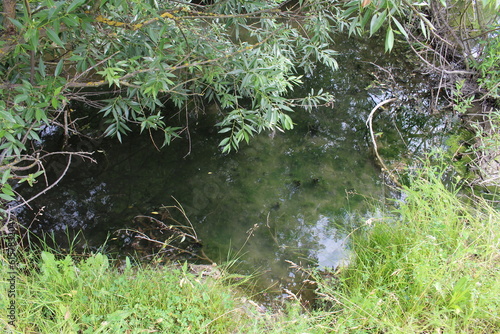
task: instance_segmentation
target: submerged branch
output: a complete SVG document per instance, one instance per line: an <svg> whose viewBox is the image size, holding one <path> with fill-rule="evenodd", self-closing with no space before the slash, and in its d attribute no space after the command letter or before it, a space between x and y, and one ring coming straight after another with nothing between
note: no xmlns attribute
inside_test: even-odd
<svg viewBox="0 0 500 334"><path fill-rule="evenodd" d="M372 123L374 115L379 108L386 104L397 100L397 98L391 98L383 101L379 103L374 107L370 113L366 122L366 123L369 128L370 134L374 149L375 154L379 162L382 166L383 168L389 175L393 181L398 187L402 187L401 183L400 183L396 177L390 170L384 162L382 158L379 154L377 145L373 129Z"/></svg>

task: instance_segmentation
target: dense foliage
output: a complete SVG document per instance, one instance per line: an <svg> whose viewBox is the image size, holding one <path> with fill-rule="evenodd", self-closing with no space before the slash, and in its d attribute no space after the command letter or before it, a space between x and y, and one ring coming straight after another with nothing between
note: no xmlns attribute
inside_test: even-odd
<svg viewBox="0 0 500 334"><path fill-rule="evenodd" d="M281 131L293 128L291 114L298 105L310 111L318 105L332 102L329 92L313 91L301 98L291 99L286 95L301 82L301 75L311 73L318 61L333 69L337 68L331 43L332 33L346 31L350 34L378 36L385 40L386 51L390 51L398 40L409 44L424 63L443 77L443 91L463 111L475 100L485 98L472 88L458 90L455 83L465 76L474 76L480 91L491 97L498 97L498 1L484 0L481 4L447 0L411 2L404 0L373 0L333 1L311 0L286 1L278 0L256 1L228 0L213 2L99 0L91 1L27 1L3 0L3 15L0 20L4 29L0 44L0 115L0 197L3 202L13 200L16 196L11 186L14 180L32 183L43 173L47 154L39 144L41 131L55 125L63 129L65 140L60 153L68 156L68 167L74 154L90 159L88 152L70 152L67 145L69 137L82 134L82 128L91 126L93 136L116 136L121 142L123 135L135 131L149 133L156 147L167 145L175 138L189 135L189 121L209 105L218 112L217 128L221 135L221 149L225 152L237 149L242 141L248 142L254 134L266 130ZM75 102L89 106L83 114L74 112ZM95 128L95 118L102 118L103 130ZM477 43L486 36L493 42Z"/></svg>
<svg viewBox="0 0 500 334"><path fill-rule="evenodd" d="M100 1L89 3L81 0L56 2L49 0L17 5L17 17L11 20L17 31L2 42L0 76L3 99L1 103L2 125L1 139L2 181L2 199L11 200L15 196L7 182L11 177L31 181L43 171L42 158L28 149L31 140L39 141L40 130L52 124L63 127L66 136L79 133L83 122L72 115L72 102L81 101L93 107L92 111L101 115L106 125L104 135L119 138L134 130L164 132L163 146L188 131L188 116L201 111L201 104L215 104L220 111L219 130L228 136L220 142L224 152L237 148L242 140L248 141L253 134L260 131L290 129L294 126L289 114L298 104L309 110L318 104L330 102L329 94L313 92L303 99L289 100L284 95L302 82L299 71L310 72L317 61L335 69L334 52L329 48L330 34L328 15L324 9L314 10L314 15L304 14L314 9L300 7L290 12L280 10L280 1L223 1L211 6L201 6L182 2ZM171 116L180 112L187 114L184 126L172 126Z"/></svg>

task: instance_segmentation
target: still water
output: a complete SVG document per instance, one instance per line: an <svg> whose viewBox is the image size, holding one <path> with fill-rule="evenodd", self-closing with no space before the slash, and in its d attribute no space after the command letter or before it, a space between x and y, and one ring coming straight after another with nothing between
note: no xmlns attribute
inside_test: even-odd
<svg viewBox="0 0 500 334"><path fill-rule="evenodd" d="M134 217L138 215L152 215L162 206L181 204L201 240L205 254L215 262L235 260L234 270L246 273L260 272L262 280L279 292L280 285L293 286L296 274L288 261L307 267L335 267L348 259L346 237L352 229L375 215L381 215L377 208L383 207L389 191L374 158L365 122L371 109L380 101L398 95L399 103L389 107L378 116L374 125L378 133L381 150L390 161L401 161L441 144L447 126L441 117L428 116L433 107L428 100L428 87L412 71L403 54L388 56L368 43L351 41L337 42L339 70L333 73L318 66L313 76L304 77L304 86L298 89L297 95L319 88L332 92L336 101L333 106L319 108L310 114L298 109L292 117L296 125L293 131L273 135L261 134L235 153L222 154L216 145L223 138L212 128L217 116L212 113L200 114L190 120L191 148L186 138L175 140L171 146L157 152L148 135L130 134L121 145L113 140L76 142L75 149L91 149L98 164L76 163L61 183L32 204L32 209L20 213L22 224L31 226L32 230L54 232L59 243L64 243L65 233L73 235L75 231L83 230L81 243L95 249L106 241L110 248L128 241L113 232L125 228L136 228ZM387 73L376 68L371 62L387 66L398 79L392 86L373 84ZM33 221L33 214L42 210L43 214Z"/></svg>

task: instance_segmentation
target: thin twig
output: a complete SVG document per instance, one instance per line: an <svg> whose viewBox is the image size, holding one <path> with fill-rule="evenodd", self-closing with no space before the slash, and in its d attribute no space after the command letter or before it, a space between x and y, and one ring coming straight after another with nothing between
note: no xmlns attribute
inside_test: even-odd
<svg viewBox="0 0 500 334"><path fill-rule="evenodd" d="M90 67L81 73L79 74L66 84L65 87L66 88L71 85L71 84L76 82L84 75L95 68L112 58L116 55L122 51L116 51L116 52L102 60L98 62L94 65Z"/></svg>
<svg viewBox="0 0 500 334"><path fill-rule="evenodd" d="M42 195L46 193L49 190L56 186L62 179L65 175L69 168L71 163L72 154L68 154L68 162L65 169L64 170L57 180L52 184L36 195L27 200L26 200L22 203L13 207L11 207L5 210L7 212L11 212L16 209L28 204L30 202Z"/></svg>

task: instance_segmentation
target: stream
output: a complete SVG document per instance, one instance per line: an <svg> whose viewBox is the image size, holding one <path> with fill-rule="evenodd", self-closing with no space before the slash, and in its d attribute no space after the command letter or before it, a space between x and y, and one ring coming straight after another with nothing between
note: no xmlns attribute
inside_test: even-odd
<svg viewBox="0 0 500 334"><path fill-rule="evenodd" d="M388 162L405 164L416 156L429 152L433 147L442 146L453 121L433 111L439 109L431 104L429 82L416 74L403 51L388 55L369 41L358 41L346 38L338 41L333 47L338 53L339 71L332 72L318 66L313 76L304 77L304 85L294 92L300 96L312 88L330 91L335 97L334 106L322 107L311 113L297 109L292 118L297 126L291 131L275 134L263 133L255 137L237 152L223 155L217 145L222 138L213 127L216 117L212 111L190 118L191 146L186 138L178 139L160 151L155 148L148 135L130 134L122 143L109 139L96 142L85 140L74 142L75 150L85 149L93 151L97 164L75 162L60 184L32 203L31 208L18 211L20 223L37 233L52 232L57 243L67 247L74 235L79 233L78 245L97 252L104 243L108 250L118 252L133 241L124 233L116 233L121 229L138 229L136 215L147 215L160 219L165 206L181 205L203 247L204 254L214 262L233 261L232 271L247 274L258 274L262 286L277 294L285 288L297 292L304 277L291 266L334 268L348 261L348 233L371 217L382 217L386 199L399 196L388 186L374 155L365 120L376 103L397 95L399 102L379 111L374 120L380 152ZM390 86L376 80L391 75L398 79ZM183 224L189 224L174 208L170 214ZM40 189L35 187L20 189L26 197ZM390 73L377 68L372 63L391 69ZM60 167L48 172L58 175Z"/></svg>

